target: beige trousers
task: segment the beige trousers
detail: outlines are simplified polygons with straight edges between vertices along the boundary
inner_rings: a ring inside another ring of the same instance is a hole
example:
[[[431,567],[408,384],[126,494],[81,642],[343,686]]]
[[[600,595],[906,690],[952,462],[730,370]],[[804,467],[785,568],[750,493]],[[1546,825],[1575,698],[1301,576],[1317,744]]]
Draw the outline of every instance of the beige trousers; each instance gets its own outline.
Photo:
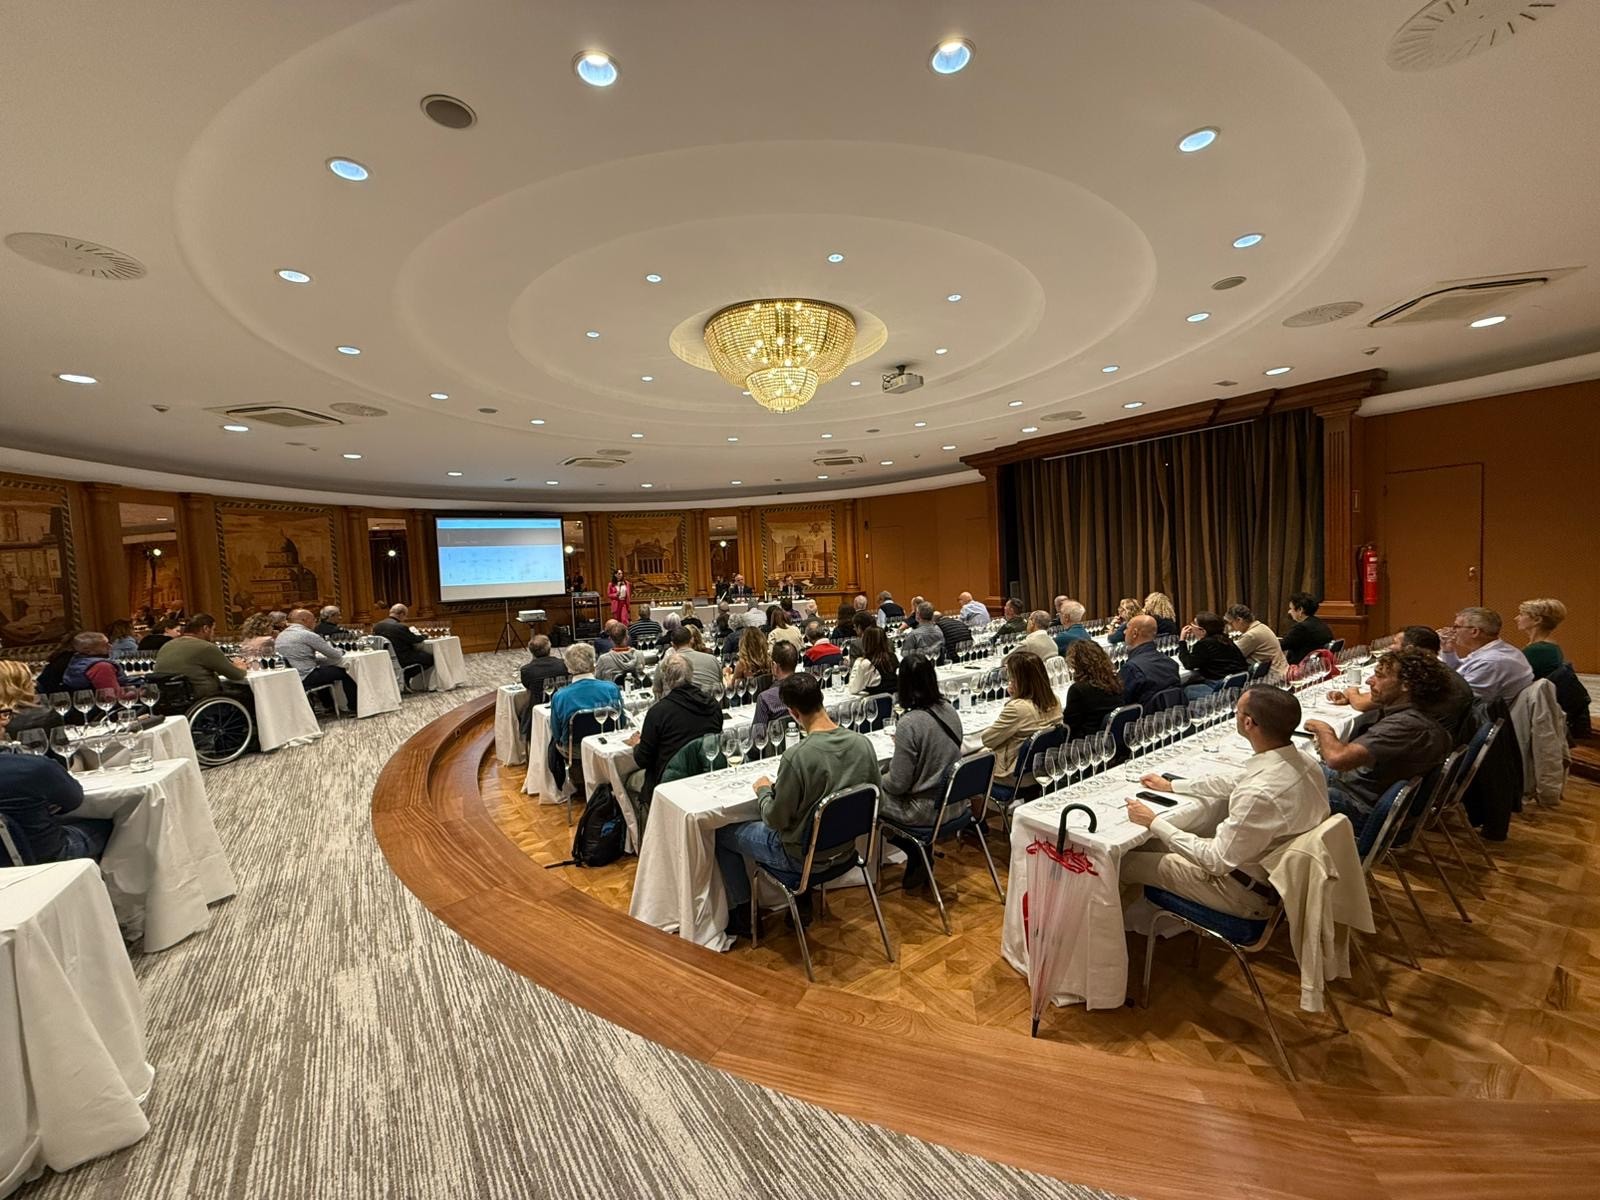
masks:
[[[1273,911],[1267,900],[1227,875],[1213,876],[1185,857],[1156,845],[1134,849],[1122,859],[1119,876],[1124,907],[1141,897],[1143,885],[1154,886],[1217,910],[1249,919],[1264,919]]]

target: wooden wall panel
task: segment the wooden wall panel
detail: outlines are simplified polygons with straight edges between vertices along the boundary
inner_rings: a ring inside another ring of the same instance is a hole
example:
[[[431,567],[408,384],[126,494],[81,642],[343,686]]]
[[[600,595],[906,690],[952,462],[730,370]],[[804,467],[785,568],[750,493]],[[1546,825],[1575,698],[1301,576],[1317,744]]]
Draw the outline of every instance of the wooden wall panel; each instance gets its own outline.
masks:
[[[1556,637],[1579,671],[1600,671],[1600,525],[1593,512],[1593,485],[1600,476],[1600,380],[1364,419],[1366,458],[1364,498],[1366,535],[1386,558],[1391,530],[1401,522],[1441,527],[1462,517],[1434,503],[1404,512],[1388,503],[1383,489],[1388,473],[1478,463],[1482,470],[1483,603],[1503,616],[1511,642],[1522,643],[1511,624],[1519,601],[1549,595],[1566,603],[1570,615]],[[1374,607],[1372,631],[1391,633],[1386,572],[1383,602]],[[1454,614],[1439,611],[1431,622],[1441,626]]]
[[[880,590],[890,590],[902,604],[919,591],[943,610],[951,608],[958,593],[965,590],[993,603],[1001,599],[991,580],[997,533],[990,517],[986,484],[979,483],[929,491],[862,498],[855,502],[861,589],[874,599]]]

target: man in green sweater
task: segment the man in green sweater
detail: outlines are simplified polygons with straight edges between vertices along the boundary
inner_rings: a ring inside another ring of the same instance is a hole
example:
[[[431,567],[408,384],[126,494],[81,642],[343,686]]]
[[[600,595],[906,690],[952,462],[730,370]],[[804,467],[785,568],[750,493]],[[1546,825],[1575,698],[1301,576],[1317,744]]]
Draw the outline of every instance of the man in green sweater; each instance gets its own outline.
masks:
[[[788,676],[779,687],[779,698],[806,734],[800,744],[783,754],[778,781],[763,776],[754,782],[762,819],[718,828],[716,835],[716,851],[731,914],[727,931],[735,936],[749,936],[750,881],[745,857],[769,867],[798,875],[804,866],[814,811],[821,800],[839,789],[881,783],[876,753],[866,736],[839,728],[825,713],[819,681],[815,675],[801,673]],[[819,870],[854,852],[853,842],[840,846],[818,847],[812,870]],[[810,893],[800,898],[802,920],[810,915]]]
[[[156,672],[181,675],[188,679],[196,700],[215,694],[222,689],[220,678],[242,683],[246,677],[246,672],[240,660],[228,658],[215,644],[215,618],[206,612],[190,617],[184,627],[184,632],[161,647],[157,653],[155,667]]]

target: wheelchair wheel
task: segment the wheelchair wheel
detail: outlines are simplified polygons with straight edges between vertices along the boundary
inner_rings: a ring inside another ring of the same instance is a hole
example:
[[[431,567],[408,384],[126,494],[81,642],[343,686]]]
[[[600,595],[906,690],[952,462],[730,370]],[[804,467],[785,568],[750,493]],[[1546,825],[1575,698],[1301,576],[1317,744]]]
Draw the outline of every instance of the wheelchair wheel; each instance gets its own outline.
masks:
[[[247,707],[237,699],[222,694],[202,700],[189,710],[187,715],[200,766],[211,767],[233,762],[246,751],[254,739],[255,732],[253,716]]]

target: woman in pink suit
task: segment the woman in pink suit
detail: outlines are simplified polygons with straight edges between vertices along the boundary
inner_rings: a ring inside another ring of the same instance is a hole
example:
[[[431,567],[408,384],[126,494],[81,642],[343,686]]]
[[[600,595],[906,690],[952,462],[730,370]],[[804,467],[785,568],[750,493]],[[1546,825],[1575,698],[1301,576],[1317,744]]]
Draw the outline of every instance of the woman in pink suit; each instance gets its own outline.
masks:
[[[612,618],[626,625],[630,623],[631,584],[625,578],[620,568],[615,570],[607,590]]]

